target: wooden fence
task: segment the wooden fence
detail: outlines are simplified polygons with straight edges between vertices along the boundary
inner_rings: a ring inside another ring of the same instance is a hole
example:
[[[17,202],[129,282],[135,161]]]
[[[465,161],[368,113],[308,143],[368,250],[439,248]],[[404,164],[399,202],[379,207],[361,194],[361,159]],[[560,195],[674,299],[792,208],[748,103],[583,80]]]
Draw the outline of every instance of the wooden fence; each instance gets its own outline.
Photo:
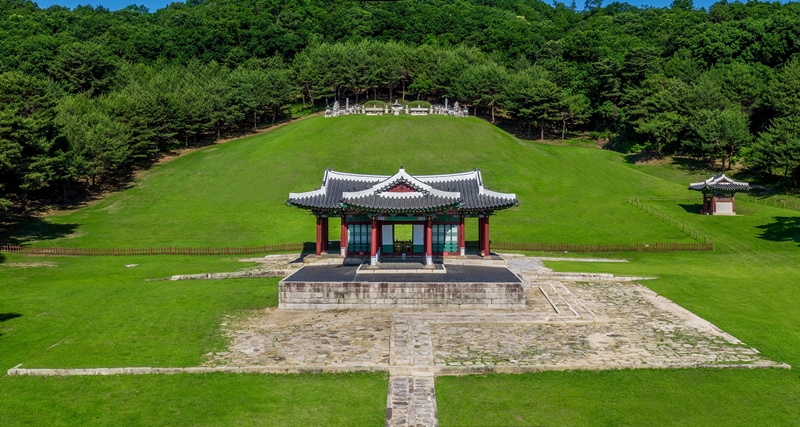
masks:
[[[664,243],[642,244],[570,244],[518,243],[491,242],[491,250],[502,251],[516,250],[523,251],[562,252],[662,252],[685,251],[714,251],[714,243],[704,243],[700,242],[690,243]]]
[[[43,247],[12,245],[0,246],[0,252],[8,252],[32,255],[62,255],[85,256],[127,256],[150,255],[245,255],[278,252],[297,252],[306,251],[308,244],[302,243],[281,244],[243,247],[163,247],[137,248],[77,248],[71,247]]]
[[[313,253],[315,249],[315,242],[306,242],[244,247],[200,247],[196,248],[186,247],[116,248],[82,248],[60,247],[43,247],[12,245],[0,246],[0,252],[18,253],[28,255],[96,256],[130,256],[153,255],[249,255],[282,252],[298,252]],[[587,252],[662,252],[685,251],[707,251],[714,250],[714,243],[663,243],[641,244],[563,244],[491,242],[491,249],[497,251]],[[477,250],[477,242],[469,241],[465,243],[468,250]],[[338,252],[338,242],[330,242],[329,251]]]
[[[640,202],[638,195],[634,198],[628,198],[628,203],[636,207],[649,214],[655,218],[674,227],[684,233],[688,234],[688,236],[704,244],[711,244],[711,250],[713,250],[714,243],[705,235],[701,235],[699,231],[691,226],[681,222],[676,219],[670,217],[655,209],[651,206],[643,203],[644,197]],[[673,199],[666,199],[671,201]]]

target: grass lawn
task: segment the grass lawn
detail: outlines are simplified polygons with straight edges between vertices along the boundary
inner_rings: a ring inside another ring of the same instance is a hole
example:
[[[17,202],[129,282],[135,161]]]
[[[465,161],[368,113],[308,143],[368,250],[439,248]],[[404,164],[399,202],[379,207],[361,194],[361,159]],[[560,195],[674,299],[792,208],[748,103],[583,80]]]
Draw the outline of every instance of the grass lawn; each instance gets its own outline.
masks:
[[[617,153],[590,148],[545,145],[519,140],[475,118],[346,116],[335,119],[312,118],[263,134],[202,149],[153,169],[130,188],[79,210],[35,221],[5,233],[9,238],[44,246],[117,247],[178,246],[236,246],[313,240],[315,223],[306,212],[283,205],[288,193],[318,188],[325,167],[351,172],[393,174],[402,164],[411,174],[454,172],[479,167],[492,190],[517,193],[522,205],[493,217],[491,237],[494,241],[560,243],[641,243],[690,241],[681,232],[626,203],[627,196],[689,196],[686,176],[662,166],[631,166]],[[205,353],[223,347],[218,326],[226,317],[277,303],[276,279],[248,279],[217,281],[146,281],[175,274],[233,270],[246,266],[232,257],[31,257],[0,254],[0,370],[22,363],[30,367],[195,366]],[[798,425],[800,418],[800,374],[795,370],[699,370],[555,372],[514,376],[499,375],[437,378],[437,395],[441,425]],[[262,376],[217,374],[94,378],[52,378],[0,377],[0,424],[207,425],[380,425],[383,418],[387,384],[384,375]],[[800,290],[800,213],[739,202],[737,218],[697,216],[695,202],[654,202],[651,206],[715,239],[716,252],[655,254],[639,253],[600,255],[629,258],[630,264],[547,263],[559,271],[590,271],[659,276],[646,285],[760,350],[766,358],[800,367]]]
[[[136,376],[47,378],[39,377],[0,377],[0,418],[2,425],[71,426],[99,425],[106,426],[298,426],[380,426],[385,416],[387,377],[383,374],[302,375],[210,374],[200,375],[181,374]]]
[[[685,186],[658,179],[626,166],[621,154],[595,149],[544,145],[518,139],[476,118],[389,116],[371,117],[356,115],[332,119],[312,118],[263,134],[205,148],[174,160],[147,173],[129,189],[102,200],[89,207],[31,223],[28,227],[8,233],[15,240],[41,240],[40,245],[101,247],[200,246],[238,246],[313,241],[315,232],[314,219],[305,211],[284,206],[289,192],[307,191],[320,186],[324,170],[330,166],[341,171],[393,175],[401,165],[411,174],[449,173],[480,168],[489,188],[499,191],[516,193],[522,205],[493,218],[492,238],[496,241],[558,243],[639,243],[688,241],[688,237],[665,225],[654,224],[648,217],[631,213],[635,208],[622,203],[629,195],[644,194],[669,196],[689,194]],[[477,225],[467,224],[468,240],[477,239]],[[333,226],[331,238],[338,238],[338,228]]]
[[[71,368],[141,366],[197,366],[204,353],[224,345],[219,338],[219,324],[225,317],[244,310],[277,305],[277,279],[170,281],[145,281],[175,274],[233,270],[247,265],[230,258],[175,256],[121,257],[40,257],[11,255],[0,266],[0,312],[8,319],[0,324],[0,338],[3,350],[0,354],[0,369],[8,369],[19,363],[30,368],[58,367]],[[126,264],[139,263],[139,267],[125,268]],[[24,268],[33,263],[46,266]]]
[[[798,374],[781,370],[731,370],[681,369],[664,370],[548,372],[532,374],[453,377],[436,378],[436,390],[441,426],[769,426],[794,426],[800,418],[800,399],[798,395]]]
[[[28,368],[47,367],[199,366],[205,353],[225,347],[218,330],[221,322],[244,311],[277,305],[277,279],[204,280],[190,281],[145,281],[177,274],[234,270],[248,265],[231,258],[166,256],[77,258],[7,255],[0,265],[0,369],[4,372],[19,363]],[[0,376],[0,425],[271,425],[277,426],[376,425],[384,418],[387,379],[382,375],[165,375],[49,378]],[[138,262],[139,267],[124,267]]]

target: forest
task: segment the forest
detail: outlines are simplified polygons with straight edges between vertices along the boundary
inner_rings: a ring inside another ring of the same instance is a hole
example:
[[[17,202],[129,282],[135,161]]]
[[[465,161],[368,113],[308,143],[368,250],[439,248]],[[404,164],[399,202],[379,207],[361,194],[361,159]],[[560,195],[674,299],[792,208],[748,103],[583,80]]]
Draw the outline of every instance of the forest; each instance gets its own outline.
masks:
[[[146,168],[166,152],[270,126],[297,113],[322,110],[334,100],[458,100],[473,113],[494,123],[510,123],[532,138],[562,139],[581,134],[605,143],[606,148],[655,156],[680,155],[700,159],[718,171],[742,167],[755,176],[796,193],[800,179],[800,3],[719,2],[707,9],[696,9],[690,0],[675,0],[669,8],[636,7],[625,3],[587,0],[582,9],[557,1],[550,4],[537,0],[411,0],[391,2],[300,0],[188,0],[153,12],[135,5],[113,12],[101,7],[82,6],[72,10],[57,6],[42,9],[29,0],[0,0],[0,213],[22,213],[42,204],[66,202],[77,195],[126,180],[135,168]]]

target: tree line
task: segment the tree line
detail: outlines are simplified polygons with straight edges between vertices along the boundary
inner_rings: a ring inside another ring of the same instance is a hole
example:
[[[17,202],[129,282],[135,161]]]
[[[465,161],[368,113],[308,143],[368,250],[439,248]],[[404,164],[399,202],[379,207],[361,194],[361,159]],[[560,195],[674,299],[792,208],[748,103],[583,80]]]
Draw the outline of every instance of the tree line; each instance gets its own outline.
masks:
[[[559,1],[549,4],[536,0],[420,0],[413,2],[387,2],[263,0],[192,0],[152,12],[135,5],[116,12],[90,7],[41,9],[29,0],[0,0],[0,209],[16,204],[24,210],[30,200],[114,181],[135,165],[146,166],[167,150],[273,123],[294,103],[318,109],[334,100],[457,100],[490,121],[511,120],[531,136],[563,138],[572,131],[588,132],[618,151],[686,155],[708,160],[721,171],[742,163],[756,173],[783,179],[796,188],[800,175],[800,3],[719,2],[707,9],[695,9],[690,0],[675,0],[669,8],[640,8],[617,2],[603,6],[599,0],[586,1],[583,11]]]

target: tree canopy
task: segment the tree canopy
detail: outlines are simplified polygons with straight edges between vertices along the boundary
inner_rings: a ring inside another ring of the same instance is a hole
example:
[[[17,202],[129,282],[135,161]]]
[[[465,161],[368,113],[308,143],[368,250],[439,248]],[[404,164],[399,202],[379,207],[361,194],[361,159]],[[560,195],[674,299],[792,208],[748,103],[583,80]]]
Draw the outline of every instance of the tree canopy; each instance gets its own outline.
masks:
[[[761,2],[729,3],[723,0],[706,9],[696,9],[690,0],[676,0],[667,8],[638,7],[618,2],[586,1],[584,11],[558,1],[548,3],[538,0],[419,0],[412,2],[376,2],[307,0],[214,0],[178,2],[153,12],[136,5],[114,12],[101,7],[81,6],[73,10],[57,6],[42,9],[30,0],[0,0],[0,210],[15,204],[24,210],[31,197],[44,197],[59,190],[102,183],[137,165],[146,166],[166,150],[268,125],[287,115],[292,103],[318,110],[335,99],[399,101],[459,101],[490,121],[514,120],[520,128],[563,139],[570,132],[597,132],[607,136],[613,149],[696,156],[726,169],[741,160],[755,172],[782,176],[796,186],[798,174],[796,143],[800,120],[800,3]]]

